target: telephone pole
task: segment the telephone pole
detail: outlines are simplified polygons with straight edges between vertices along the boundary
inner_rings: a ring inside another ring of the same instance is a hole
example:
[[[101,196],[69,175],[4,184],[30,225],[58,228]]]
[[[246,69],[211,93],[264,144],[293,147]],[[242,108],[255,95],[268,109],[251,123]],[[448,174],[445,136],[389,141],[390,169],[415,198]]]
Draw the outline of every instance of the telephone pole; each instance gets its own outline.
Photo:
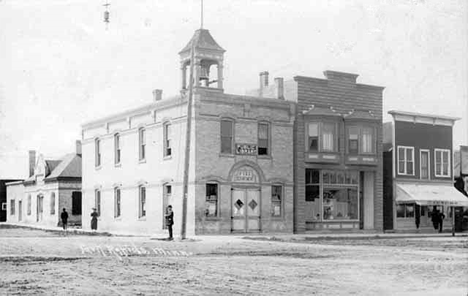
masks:
[[[188,189],[189,171],[190,159],[191,137],[192,110],[193,93],[194,75],[194,66],[195,62],[194,51],[194,41],[191,46],[190,72],[189,85],[189,90],[187,106],[187,114],[186,137],[186,142],[184,164],[183,192],[182,216],[181,239],[186,239],[187,214],[187,207]]]

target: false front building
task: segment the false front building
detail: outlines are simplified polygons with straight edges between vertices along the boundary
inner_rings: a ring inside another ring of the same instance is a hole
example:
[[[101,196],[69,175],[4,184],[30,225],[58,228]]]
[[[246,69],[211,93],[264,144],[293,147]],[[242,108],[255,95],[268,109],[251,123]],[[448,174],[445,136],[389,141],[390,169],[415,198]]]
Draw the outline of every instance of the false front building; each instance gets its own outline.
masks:
[[[453,174],[453,141],[452,132],[453,126],[458,118],[401,111],[389,111],[393,118],[393,122],[384,123],[384,143],[387,148],[385,154],[384,177],[384,224],[385,230],[405,231],[419,229],[426,230],[433,228],[431,212],[435,208],[446,216],[442,228],[447,229],[452,229],[452,211],[454,207],[468,206],[468,198],[455,189]]]
[[[183,187],[189,89],[189,69],[193,62],[193,99],[190,138],[187,207],[187,234],[225,234],[235,232],[293,232],[293,128],[295,117],[295,104],[284,100],[281,95],[275,98],[264,98],[226,94],[223,90],[223,73],[224,51],[206,29],[199,29],[180,53],[182,78],[181,95],[172,98],[162,99],[162,90],[155,90],[153,102],[138,108],[88,123],[83,125],[83,215],[89,219],[93,207],[99,212],[98,230],[120,232],[165,233],[164,213],[167,206],[172,205],[174,213],[174,230],[177,235],[181,230],[183,207]],[[83,222],[83,229],[90,229],[89,220]]]

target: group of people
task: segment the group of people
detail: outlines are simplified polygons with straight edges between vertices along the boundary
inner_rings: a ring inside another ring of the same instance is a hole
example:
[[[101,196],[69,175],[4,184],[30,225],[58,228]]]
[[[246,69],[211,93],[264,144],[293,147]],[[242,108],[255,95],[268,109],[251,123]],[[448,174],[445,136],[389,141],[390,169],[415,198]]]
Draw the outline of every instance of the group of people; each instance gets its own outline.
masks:
[[[173,232],[172,228],[174,223],[174,214],[172,210],[172,206],[170,205],[166,208],[165,219],[166,225],[168,229],[169,233],[169,240],[173,240]],[[91,214],[91,229],[95,231],[97,230],[99,213],[98,215],[96,208],[93,208],[93,212]],[[62,226],[64,230],[67,230],[68,224],[68,213],[64,207],[62,212],[61,215]]]

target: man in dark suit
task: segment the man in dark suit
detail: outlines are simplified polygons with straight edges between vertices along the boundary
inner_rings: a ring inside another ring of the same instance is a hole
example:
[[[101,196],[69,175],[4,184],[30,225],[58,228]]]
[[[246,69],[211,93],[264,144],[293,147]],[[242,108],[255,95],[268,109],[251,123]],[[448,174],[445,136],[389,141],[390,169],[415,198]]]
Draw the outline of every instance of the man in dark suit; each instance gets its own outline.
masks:
[[[63,208],[63,212],[61,214],[62,225],[64,230],[68,229],[67,228],[68,216],[68,214],[65,208]]]

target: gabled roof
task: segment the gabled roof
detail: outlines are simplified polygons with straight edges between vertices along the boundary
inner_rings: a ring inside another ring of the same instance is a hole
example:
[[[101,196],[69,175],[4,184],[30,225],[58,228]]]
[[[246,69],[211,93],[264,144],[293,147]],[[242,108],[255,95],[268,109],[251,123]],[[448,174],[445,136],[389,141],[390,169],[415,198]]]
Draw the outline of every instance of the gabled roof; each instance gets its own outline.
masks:
[[[45,160],[48,170],[49,174],[59,165],[61,161],[59,160]]]
[[[179,53],[180,54],[191,50],[192,44],[194,43],[196,49],[205,49],[218,51],[225,52],[225,50],[217,44],[217,43],[211,35],[208,30],[204,29],[199,29],[197,30],[196,30],[193,36],[189,42]]]
[[[81,160],[81,156],[73,153],[74,154],[69,154],[64,157],[59,163],[57,167],[52,171],[50,175],[45,178],[45,180],[48,180],[56,178],[81,178],[82,174]]]

